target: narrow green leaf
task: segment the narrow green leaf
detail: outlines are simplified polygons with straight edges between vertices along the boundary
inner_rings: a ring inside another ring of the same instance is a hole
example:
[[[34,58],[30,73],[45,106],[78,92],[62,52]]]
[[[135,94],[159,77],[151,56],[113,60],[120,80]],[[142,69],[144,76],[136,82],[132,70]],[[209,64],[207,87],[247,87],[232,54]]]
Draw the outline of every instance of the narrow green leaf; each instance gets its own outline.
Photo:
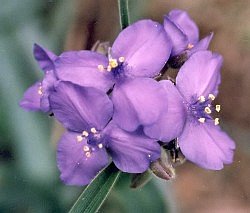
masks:
[[[72,213],[92,213],[97,212],[107,197],[112,188],[119,177],[121,172],[117,169],[113,163],[112,163],[107,167],[94,179],[92,181],[85,189],[73,206],[70,210],[69,212]]]
[[[129,15],[128,0],[118,0],[119,12],[120,19],[120,23],[121,29],[124,29],[128,26],[130,21],[129,20]]]

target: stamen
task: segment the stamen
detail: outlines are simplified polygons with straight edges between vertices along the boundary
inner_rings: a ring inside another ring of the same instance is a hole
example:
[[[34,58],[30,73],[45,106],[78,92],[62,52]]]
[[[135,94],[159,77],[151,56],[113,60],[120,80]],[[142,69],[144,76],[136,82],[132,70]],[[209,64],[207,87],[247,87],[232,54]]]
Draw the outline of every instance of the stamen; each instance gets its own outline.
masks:
[[[208,98],[212,100],[212,101],[215,100],[215,96],[213,94],[209,94]]]
[[[125,57],[119,57],[118,61],[119,59],[119,63],[120,61],[121,63],[125,61]]]
[[[89,146],[85,146],[87,145],[83,146],[83,148],[84,152],[88,152],[90,150]]]
[[[219,118],[215,118],[214,123],[215,125],[219,125]]]
[[[97,130],[93,127],[93,129],[92,127],[90,131],[94,134],[97,133]]]
[[[221,105],[216,105],[215,110],[218,112],[220,112],[221,108]]]
[[[205,123],[205,118],[200,118],[197,120],[201,123]]]
[[[87,131],[83,131],[82,134],[82,136],[87,137],[88,137],[89,133]]]
[[[193,44],[189,43],[187,47],[187,49],[191,49],[195,46]]]
[[[201,102],[205,102],[205,97],[203,96],[201,96],[197,99]]]
[[[91,156],[91,153],[90,152],[86,152],[85,154],[87,158]]]
[[[101,71],[105,70],[104,69],[104,66],[102,65],[98,65],[98,69]]]
[[[38,90],[38,94],[41,95],[43,94],[42,87],[43,86],[39,86]]]
[[[116,59],[110,59],[109,62],[109,66],[110,64],[111,68],[114,68],[118,66],[118,63]]]
[[[79,134],[76,138],[78,142],[81,142],[83,139],[84,138],[80,135]]]
[[[112,69],[113,68],[109,65],[108,64],[107,70],[109,73]]]
[[[103,144],[99,143],[101,144],[98,144],[98,146],[100,149],[103,148]]]
[[[204,111],[208,114],[211,114],[212,111],[211,110],[209,107],[205,107]]]

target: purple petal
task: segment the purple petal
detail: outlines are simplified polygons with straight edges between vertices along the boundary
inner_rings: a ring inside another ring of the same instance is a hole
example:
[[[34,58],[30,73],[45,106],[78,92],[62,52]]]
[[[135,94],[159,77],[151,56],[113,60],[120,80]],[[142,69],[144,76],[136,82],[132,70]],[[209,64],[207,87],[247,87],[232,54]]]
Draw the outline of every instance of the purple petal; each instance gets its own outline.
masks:
[[[188,51],[187,52],[189,57],[196,52],[204,50],[207,50],[211,41],[213,37],[213,33],[210,33],[210,34],[201,40],[196,44],[195,44],[193,48],[192,48]]]
[[[152,77],[158,74],[168,59],[169,58],[172,46],[170,40],[166,34],[163,27],[159,23],[148,20],[141,20],[129,26],[121,32],[115,41],[112,47],[112,56],[116,58],[123,57],[125,58],[125,63],[127,63],[130,69],[127,70],[128,74],[135,76],[144,77]]]
[[[164,28],[167,34],[171,40],[173,46],[171,54],[171,56],[174,56],[179,54],[187,48],[189,42],[187,36],[171,21],[166,15],[164,18]]]
[[[182,152],[187,159],[206,169],[219,170],[223,168],[223,163],[226,164],[232,163],[233,159],[233,150],[235,149],[235,145],[233,141],[219,128],[221,127],[216,126],[212,123],[198,124],[190,122],[187,122],[183,132],[178,141]]]
[[[50,107],[49,98],[50,93],[54,91],[54,85],[57,81],[57,79],[53,71],[52,70],[50,71],[46,71],[45,74],[43,81],[41,83],[42,92],[41,101],[41,110],[45,112],[46,112],[50,111]]]
[[[176,85],[178,89],[187,101],[191,101],[194,95],[198,97],[202,95],[207,97],[210,93],[216,95],[218,90],[218,83],[220,83],[220,70],[223,61],[222,57],[218,54],[213,54],[209,51],[201,51],[192,55],[185,63],[181,68],[177,76],[176,81]]]
[[[186,11],[180,10],[175,9],[170,12],[168,16],[171,21],[175,24],[177,25],[177,26],[188,38],[189,43],[194,44],[195,44],[198,42],[199,38],[199,31],[197,26],[193,20],[190,17]]]
[[[21,107],[27,110],[36,111],[41,110],[40,105],[40,101],[41,95],[39,93],[39,87],[41,86],[41,82],[36,82],[35,84],[30,87],[26,90],[22,99],[19,104]]]
[[[114,112],[113,119],[119,127],[123,129],[128,131],[132,131],[136,130],[139,125],[150,125],[154,123],[160,116],[163,110],[167,109],[167,100],[164,89],[155,80],[147,78],[139,78],[135,79],[128,79],[122,83],[115,86],[112,95],[112,99],[114,106]]]
[[[60,82],[56,88],[56,91],[51,93],[49,98],[52,110],[58,120],[68,129],[74,131],[81,132],[90,128],[94,127],[99,130],[103,129],[111,118],[113,111],[113,107],[112,103],[106,94],[100,90],[95,88],[87,87],[83,87],[73,84],[69,82]]]
[[[148,126],[145,126],[144,129],[145,134],[152,138],[155,138],[164,142],[168,142],[176,138],[181,134],[186,118],[186,111],[184,107],[183,100],[183,99],[176,88],[172,82],[167,80],[160,81],[161,86],[162,85],[166,92],[165,96],[167,97],[168,106],[166,110],[162,113],[159,120],[152,125]]]
[[[44,48],[43,48],[37,44],[34,44],[33,52],[34,56],[42,70],[46,71],[55,69],[54,68],[54,61],[56,60],[57,56],[55,54],[48,50]]]
[[[83,149],[84,146],[88,145],[85,140],[78,142],[76,138],[78,134],[71,132],[66,132],[62,137],[59,142],[57,152],[57,164],[59,169],[61,173],[60,177],[65,184],[72,185],[85,185],[89,183],[97,174],[100,170],[104,168],[108,163],[108,156],[104,148],[100,149],[96,149],[95,151],[91,152],[89,157],[86,157],[86,154]]]
[[[103,67],[108,67],[108,59],[103,55],[95,52],[87,51],[71,51],[69,52],[65,52],[61,55],[60,55],[58,59],[55,63],[56,69],[56,73],[59,79],[65,81],[69,81],[76,84],[83,86],[94,87],[102,90],[107,91],[112,87],[113,83],[112,75],[108,72],[104,70],[102,71],[98,69],[98,65],[103,65]]]
[[[108,134],[109,141],[107,145],[107,148],[115,164],[120,170],[124,172],[135,173],[141,173],[145,171],[149,168],[150,163],[156,161],[160,156],[160,147],[156,140],[151,139],[145,136],[142,131],[139,130],[133,133],[124,131],[114,124],[114,122],[110,122],[104,131],[107,136]]]

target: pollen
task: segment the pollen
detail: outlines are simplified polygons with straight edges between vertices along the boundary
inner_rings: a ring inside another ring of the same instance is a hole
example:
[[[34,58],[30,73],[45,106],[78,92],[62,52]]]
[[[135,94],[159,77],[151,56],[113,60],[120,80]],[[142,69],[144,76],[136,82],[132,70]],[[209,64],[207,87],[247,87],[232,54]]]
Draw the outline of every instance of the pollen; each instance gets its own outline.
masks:
[[[109,66],[111,66],[111,68],[116,68],[118,65],[118,63],[116,59],[110,59],[109,62]]]
[[[83,150],[84,152],[88,152],[90,150],[89,146],[85,146],[87,145],[83,146]]]
[[[80,135],[79,134],[76,138],[78,142],[81,142],[83,139],[84,138]]]
[[[209,94],[208,98],[212,100],[212,101],[215,100],[215,96],[213,94]]]
[[[195,46],[193,44],[189,43],[187,47],[187,49],[191,49]]]
[[[197,120],[201,123],[205,123],[205,118],[200,118]]]
[[[90,131],[94,134],[97,133],[97,130],[93,127],[93,129],[92,127]]]
[[[215,118],[214,123],[215,125],[219,125],[219,118]]]
[[[88,137],[89,133],[87,131],[83,131],[82,134],[82,136],[87,137]]]
[[[205,102],[205,97],[203,96],[201,96],[197,99],[201,102]]]
[[[216,105],[215,108],[216,111],[219,112],[220,112],[221,108],[221,105]]]
[[[104,69],[104,66],[102,65],[98,65],[98,69],[101,71],[105,70]]]
[[[98,144],[98,146],[100,149],[103,148],[103,144],[99,143],[101,144]]]
[[[204,111],[208,114],[211,114],[212,111],[211,110],[209,107],[205,107]]]
[[[118,61],[119,59],[119,63],[120,61],[121,63],[125,61],[125,57],[119,57]]]
[[[91,155],[91,153],[90,152],[86,152],[85,154],[88,159]]]

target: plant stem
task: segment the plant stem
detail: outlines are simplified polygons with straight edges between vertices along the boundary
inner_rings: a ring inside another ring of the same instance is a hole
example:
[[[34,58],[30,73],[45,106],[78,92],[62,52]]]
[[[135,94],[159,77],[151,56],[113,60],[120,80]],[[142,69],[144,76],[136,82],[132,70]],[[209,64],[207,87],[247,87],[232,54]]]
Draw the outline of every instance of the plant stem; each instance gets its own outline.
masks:
[[[128,4],[128,0],[118,0],[119,11],[120,23],[121,29],[125,29],[129,24],[130,20],[129,22],[129,13]]]

